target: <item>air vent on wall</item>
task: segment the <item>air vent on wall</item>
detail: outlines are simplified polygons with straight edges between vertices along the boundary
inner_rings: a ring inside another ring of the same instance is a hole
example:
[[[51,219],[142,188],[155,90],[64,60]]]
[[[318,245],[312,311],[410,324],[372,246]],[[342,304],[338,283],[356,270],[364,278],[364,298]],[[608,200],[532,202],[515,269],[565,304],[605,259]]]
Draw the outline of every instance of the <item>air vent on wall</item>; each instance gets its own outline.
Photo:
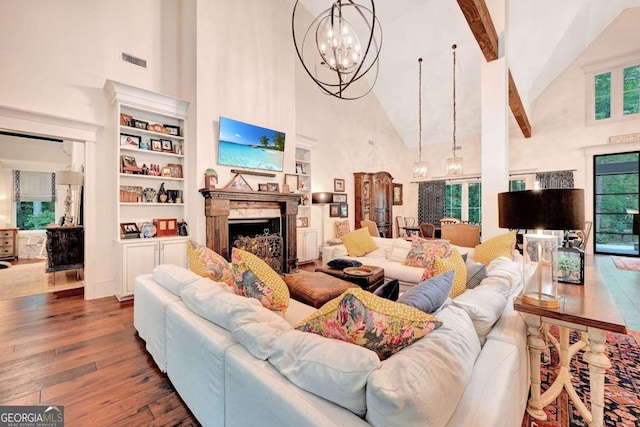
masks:
[[[143,68],[147,68],[147,61],[144,59],[136,57],[126,53],[122,52],[121,57],[123,61],[128,62],[132,64]]]

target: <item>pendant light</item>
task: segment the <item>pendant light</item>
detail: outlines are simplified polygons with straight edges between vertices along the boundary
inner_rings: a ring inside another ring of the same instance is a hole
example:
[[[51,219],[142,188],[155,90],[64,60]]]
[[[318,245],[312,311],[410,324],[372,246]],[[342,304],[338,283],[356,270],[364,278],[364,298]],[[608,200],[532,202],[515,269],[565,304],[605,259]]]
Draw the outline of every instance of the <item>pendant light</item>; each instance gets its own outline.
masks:
[[[453,157],[446,159],[446,176],[457,176],[463,174],[463,159],[456,156],[456,150],[462,147],[457,147],[456,140],[456,50],[457,44],[452,44],[453,56],[453,142],[452,151]]]
[[[422,137],[422,58],[418,58],[419,70],[419,79],[418,102],[418,109],[419,139],[418,137],[419,145],[419,161],[413,163],[413,178],[427,178],[428,174],[428,165],[426,161],[424,163],[422,160],[422,149],[421,145]]]

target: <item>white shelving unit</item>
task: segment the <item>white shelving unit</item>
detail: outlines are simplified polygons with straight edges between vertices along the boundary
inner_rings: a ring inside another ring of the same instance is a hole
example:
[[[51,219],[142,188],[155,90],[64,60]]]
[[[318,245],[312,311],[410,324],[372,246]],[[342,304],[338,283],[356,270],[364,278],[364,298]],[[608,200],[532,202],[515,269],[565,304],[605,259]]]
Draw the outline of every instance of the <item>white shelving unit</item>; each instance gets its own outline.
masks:
[[[297,188],[297,192],[303,195],[302,202],[298,209],[297,248],[298,263],[302,263],[314,261],[318,258],[318,231],[311,222],[312,170],[311,158],[312,148],[311,144],[298,138],[296,142],[295,155],[295,163],[297,180],[298,184]],[[307,226],[301,226],[301,219],[305,217]]]
[[[115,153],[114,163],[116,223],[112,225],[115,244],[121,260],[116,297],[121,300],[133,297],[133,281],[137,275],[152,272],[155,266],[162,263],[169,263],[187,267],[186,244],[188,237],[178,235],[178,230],[169,230],[169,234],[163,234],[163,230],[157,230],[155,237],[124,238],[122,224],[135,224],[140,229],[159,220],[155,225],[168,224],[172,226],[187,217],[187,207],[184,202],[186,167],[185,161],[188,151],[185,135],[185,124],[188,102],[179,99],[141,89],[107,79],[105,89],[113,96],[114,124],[113,148]],[[136,126],[136,121],[152,124],[166,125],[178,129],[177,134],[170,134]],[[150,202],[143,193],[143,189],[154,189],[157,193],[163,183],[169,197],[164,201],[157,195]],[[135,164],[141,171],[132,171],[124,167],[132,164],[131,159],[135,159]],[[123,118],[134,118],[130,123]]]

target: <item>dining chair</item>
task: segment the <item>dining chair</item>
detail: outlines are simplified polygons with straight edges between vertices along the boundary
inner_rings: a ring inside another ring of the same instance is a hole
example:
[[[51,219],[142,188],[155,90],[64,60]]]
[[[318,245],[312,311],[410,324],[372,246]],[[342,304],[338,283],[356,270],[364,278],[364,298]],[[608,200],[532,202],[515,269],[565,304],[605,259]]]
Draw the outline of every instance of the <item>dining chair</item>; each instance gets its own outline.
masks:
[[[441,237],[443,240],[447,240],[452,244],[459,246],[473,248],[480,243],[480,227],[466,224],[453,224],[442,227],[441,232]]]
[[[401,216],[396,216],[395,218],[397,230],[398,230],[398,237],[407,237],[407,234],[405,229],[405,225],[404,218]]]
[[[372,221],[368,220],[361,220],[360,223],[363,229],[364,227],[368,228],[370,235],[374,237],[381,237],[381,236],[376,223]]]
[[[444,226],[448,225],[457,224],[461,223],[460,219],[452,217],[444,217],[440,219],[440,223],[441,227]]]
[[[416,226],[416,222],[415,218],[411,217],[404,217],[405,226],[412,227]]]
[[[424,238],[429,239],[433,239],[435,238],[435,234],[436,228],[434,224],[428,223],[422,223],[418,226],[420,227],[421,236]]]

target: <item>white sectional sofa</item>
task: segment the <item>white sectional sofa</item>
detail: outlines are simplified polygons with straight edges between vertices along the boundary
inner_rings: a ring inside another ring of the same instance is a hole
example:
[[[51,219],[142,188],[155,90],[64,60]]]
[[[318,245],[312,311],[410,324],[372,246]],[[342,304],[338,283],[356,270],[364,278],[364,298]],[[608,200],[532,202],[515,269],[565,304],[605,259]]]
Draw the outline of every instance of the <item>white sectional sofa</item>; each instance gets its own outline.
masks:
[[[160,370],[166,372],[173,385],[198,420],[205,426],[293,426],[359,426],[520,426],[526,404],[529,384],[525,325],[518,313],[513,310],[513,298],[521,286],[519,264],[501,257],[490,264],[488,276],[480,285],[450,301],[437,314],[442,326],[382,362],[375,353],[363,347],[296,330],[291,327],[316,309],[291,299],[285,315],[281,316],[262,307],[257,301],[233,294],[225,284],[216,283],[177,266],[159,265],[152,275],[141,275],[135,279],[134,325]]]

